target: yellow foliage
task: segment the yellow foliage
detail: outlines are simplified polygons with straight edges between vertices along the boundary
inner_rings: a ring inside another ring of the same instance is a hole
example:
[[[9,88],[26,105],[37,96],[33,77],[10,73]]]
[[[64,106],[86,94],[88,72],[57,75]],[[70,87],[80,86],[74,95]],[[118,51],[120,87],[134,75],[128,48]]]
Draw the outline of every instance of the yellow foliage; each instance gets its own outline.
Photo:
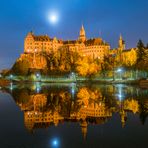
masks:
[[[78,103],[81,104],[85,104],[83,105],[88,106],[89,103],[93,101],[93,102],[98,100],[98,99],[102,98],[102,96],[101,92],[97,90],[93,91],[92,91],[85,87],[84,87],[80,89],[77,95],[78,99]]]
[[[137,55],[136,50],[132,49],[131,50],[127,52],[123,52],[122,55],[122,60],[123,64],[128,65],[126,66],[131,66],[135,64],[137,59]]]
[[[125,109],[127,109],[133,111],[133,113],[135,113],[139,111],[139,108],[138,101],[133,99],[131,100],[125,100],[124,103]]]
[[[98,71],[99,69],[100,71],[100,66],[98,65],[93,61],[92,61],[87,57],[83,57],[83,58],[78,60],[77,63],[78,67],[77,65],[76,71],[77,70],[79,74],[83,76],[96,74]]]

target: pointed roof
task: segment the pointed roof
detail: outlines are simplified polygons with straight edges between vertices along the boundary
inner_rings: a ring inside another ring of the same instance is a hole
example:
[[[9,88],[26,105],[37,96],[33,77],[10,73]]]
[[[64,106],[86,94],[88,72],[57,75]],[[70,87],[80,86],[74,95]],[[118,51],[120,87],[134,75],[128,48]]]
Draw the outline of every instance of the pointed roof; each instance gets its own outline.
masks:
[[[84,30],[84,27],[82,23],[81,31],[82,30]]]
[[[80,30],[80,36],[85,36],[85,30],[83,24],[82,25],[82,26]]]
[[[124,40],[122,38],[121,32],[120,34],[120,38],[119,36],[120,40]]]
[[[82,23],[80,31],[86,32],[85,31],[84,27],[83,23]]]
[[[26,35],[29,36],[33,36],[34,35],[33,31],[31,31]]]

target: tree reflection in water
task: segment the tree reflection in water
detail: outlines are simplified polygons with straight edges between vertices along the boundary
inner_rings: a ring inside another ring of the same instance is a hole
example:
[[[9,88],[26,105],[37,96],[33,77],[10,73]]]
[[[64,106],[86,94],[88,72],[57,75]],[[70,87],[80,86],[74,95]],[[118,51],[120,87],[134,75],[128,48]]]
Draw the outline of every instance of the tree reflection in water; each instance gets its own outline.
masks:
[[[16,103],[24,113],[24,122],[25,126],[29,131],[33,131],[37,128],[48,127],[53,124],[56,126],[61,122],[68,122],[66,121],[75,122],[79,122],[84,138],[86,138],[88,124],[94,123],[95,124],[103,124],[108,121],[109,117],[110,119],[114,113],[118,113],[120,116],[122,127],[124,127],[127,119],[127,113],[131,112],[134,114],[139,114],[140,119],[143,125],[144,124],[148,115],[148,90],[142,90],[138,88],[124,85],[108,85],[104,86],[98,85],[90,85],[92,86],[87,85],[83,86],[84,85],[74,86],[68,85],[64,86],[62,85],[40,86],[40,91],[36,91],[36,86],[27,86],[23,85],[25,86],[21,86],[15,87],[12,91],[8,88],[4,90],[10,93],[13,97]],[[71,89],[72,88],[76,90],[72,91],[76,94],[72,94]]]

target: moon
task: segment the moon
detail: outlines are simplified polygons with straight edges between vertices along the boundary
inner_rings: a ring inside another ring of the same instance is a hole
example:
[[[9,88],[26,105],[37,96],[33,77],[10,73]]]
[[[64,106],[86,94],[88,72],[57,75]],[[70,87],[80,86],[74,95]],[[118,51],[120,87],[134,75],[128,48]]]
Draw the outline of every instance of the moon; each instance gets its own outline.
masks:
[[[58,14],[54,12],[49,14],[48,18],[50,22],[50,23],[55,24],[58,22]]]

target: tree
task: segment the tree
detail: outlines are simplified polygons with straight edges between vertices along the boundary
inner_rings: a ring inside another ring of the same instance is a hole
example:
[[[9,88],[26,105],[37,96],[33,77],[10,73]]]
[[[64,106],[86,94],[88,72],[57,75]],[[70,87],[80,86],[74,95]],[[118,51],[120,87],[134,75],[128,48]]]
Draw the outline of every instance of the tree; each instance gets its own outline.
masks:
[[[145,47],[142,41],[143,40],[139,40],[139,42],[137,44],[137,63],[143,60],[145,55]]]
[[[18,75],[27,75],[28,74],[29,66],[29,62],[26,60],[19,60],[17,61],[16,61],[12,68],[12,73],[14,73]]]
[[[147,72],[148,70],[148,49],[145,50],[145,51],[144,64],[143,63],[144,67],[144,68]]]
[[[148,115],[148,101],[144,99],[145,100],[140,100],[139,105],[140,119],[143,125],[145,124],[146,119]]]
[[[90,77],[97,73],[99,70],[100,72],[101,67],[100,69],[100,65],[98,65],[97,61],[95,61],[90,58],[86,56],[84,57],[79,58],[78,62],[77,60],[77,65],[76,69],[79,74],[86,77]]]
[[[146,49],[148,49],[148,42],[146,45]]]
[[[115,58],[113,57],[105,56],[103,62],[101,64],[101,72],[104,78],[105,78],[108,72],[109,71],[114,69],[115,63]]]
[[[146,76],[146,72],[148,69],[147,67],[148,63],[148,51],[147,46],[146,48],[141,40],[140,39],[137,45],[137,56],[136,69],[140,70],[141,71],[140,74],[141,77],[145,77]]]

